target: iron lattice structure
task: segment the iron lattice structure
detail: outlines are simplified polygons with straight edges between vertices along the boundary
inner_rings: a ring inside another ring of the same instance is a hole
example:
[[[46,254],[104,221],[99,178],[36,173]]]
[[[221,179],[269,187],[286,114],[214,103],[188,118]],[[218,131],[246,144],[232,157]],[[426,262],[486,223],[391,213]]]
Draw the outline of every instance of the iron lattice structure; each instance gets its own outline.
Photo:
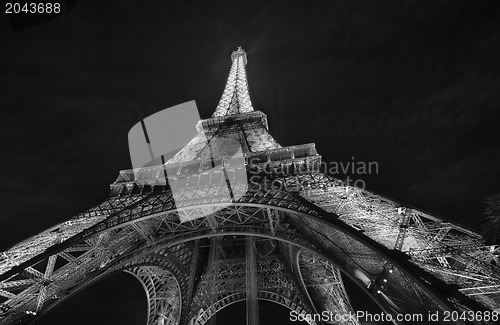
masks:
[[[254,110],[249,96],[245,67],[248,59],[240,48],[232,54],[232,65],[224,92],[213,116],[197,124],[199,135],[164,165],[120,172],[118,179],[112,184],[109,198],[99,205],[18,244],[0,254],[0,324],[31,323],[92,283],[116,272],[129,272],[141,282],[147,294],[148,308],[147,324],[204,324],[222,308],[239,301],[247,301],[247,324],[258,324],[258,299],[270,300],[302,314],[320,314],[326,310],[334,315],[353,313],[341,276],[352,278],[388,315],[453,311],[500,311],[499,246],[485,246],[480,235],[459,225],[399,204],[389,199],[349,185],[320,171],[321,158],[312,144],[281,147],[269,133],[266,115]],[[240,144],[242,164],[223,164],[220,173],[209,173],[204,166],[227,155],[227,138]],[[168,168],[185,181],[174,195],[163,173]],[[248,184],[233,183],[228,197],[228,183],[239,171],[252,177]],[[487,324],[492,322],[476,320],[456,320],[460,324]],[[358,324],[358,320],[352,318],[339,323]],[[321,324],[322,320],[310,320],[310,324]]]

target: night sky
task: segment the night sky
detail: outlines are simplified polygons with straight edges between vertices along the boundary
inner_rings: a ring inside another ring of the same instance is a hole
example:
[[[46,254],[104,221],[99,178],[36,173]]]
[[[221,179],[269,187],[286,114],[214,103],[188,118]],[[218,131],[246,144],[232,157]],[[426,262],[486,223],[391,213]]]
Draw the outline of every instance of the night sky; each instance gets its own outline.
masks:
[[[484,220],[482,199],[500,191],[500,134],[498,109],[500,102],[500,1],[320,1],[247,2],[227,1],[208,2],[122,1],[80,1],[63,15],[43,24],[14,32],[5,14],[0,22],[1,52],[0,69],[0,132],[2,180],[0,184],[0,251],[20,241],[103,201],[119,170],[131,168],[127,139],[128,130],[142,118],[174,105],[195,99],[202,118],[208,118],[214,110],[222,93],[231,63],[229,54],[240,45],[248,52],[247,74],[254,108],[267,114],[271,133],[283,146],[313,142],[326,163],[377,162],[379,173],[331,175],[340,178],[362,179],[368,189],[444,218],[478,230]],[[145,316],[142,288],[125,274],[103,282],[93,295],[107,307],[117,304],[115,313],[101,314],[95,304],[86,309],[95,317],[86,324],[111,323],[131,324]],[[106,296],[107,287],[115,288],[121,300]]]

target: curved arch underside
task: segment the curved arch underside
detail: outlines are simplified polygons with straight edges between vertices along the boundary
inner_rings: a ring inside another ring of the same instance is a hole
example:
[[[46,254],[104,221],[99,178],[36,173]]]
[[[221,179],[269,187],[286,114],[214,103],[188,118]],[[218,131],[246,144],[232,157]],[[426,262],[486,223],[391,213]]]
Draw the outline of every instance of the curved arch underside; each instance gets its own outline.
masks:
[[[147,324],[173,325],[177,324],[180,318],[181,304],[181,293],[178,281],[172,273],[163,267],[157,266],[137,266],[125,271],[136,277],[142,285],[145,291],[148,305]]]
[[[220,298],[211,305],[205,310],[199,310],[195,317],[192,318],[189,325],[199,325],[206,324],[210,318],[223,309],[233,304],[247,300],[247,297],[244,292],[240,291],[234,293],[228,294]],[[257,296],[258,300],[264,300],[276,303],[287,308],[292,311],[295,311],[297,315],[303,315],[305,320],[308,318],[305,318],[307,307],[290,299],[290,295],[288,293],[282,294],[271,291],[267,291],[259,290]],[[306,321],[312,325],[316,325],[317,323],[313,321]]]
[[[499,309],[500,274],[498,270],[498,247],[484,247],[478,236],[471,231],[412,209],[399,206],[395,203],[359,189],[347,186],[320,173],[311,173],[281,178],[278,189],[262,182],[258,189],[251,187],[237,203],[223,202],[219,194],[226,184],[211,184],[206,188],[188,189],[176,201],[162,186],[138,187],[132,184],[122,196],[111,197],[101,205],[22,243],[3,253],[0,265],[0,325],[34,320],[92,281],[112,272],[128,269],[146,278],[146,273],[172,274],[181,296],[177,305],[166,299],[170,307],[150,310],[148,324],[171,321],[175,314],[183,325],[193,320],[192,306],[202,306],[196,293],[203,287],[203,275],[207,268],[200,257],[207,254],[207,237],[250,236],[269,242],[280,242],[268,256],[259,256],[259,260],[279,261],[300,294],[296,303],[313,312],[329,311],[339,313],[350,310],[338,269],[366,290],[386,313],[421,313],[425,311]],[[321,283],[319,279],[328,275],[332,282]],[[179,308],[178,314],[169,309]]]

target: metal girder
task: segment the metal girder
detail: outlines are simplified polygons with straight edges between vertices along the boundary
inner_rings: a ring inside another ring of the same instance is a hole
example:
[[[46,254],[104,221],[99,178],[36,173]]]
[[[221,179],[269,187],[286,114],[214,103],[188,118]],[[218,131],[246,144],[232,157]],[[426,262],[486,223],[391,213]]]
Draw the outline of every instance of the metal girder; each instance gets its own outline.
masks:
[[[7,251],[0,254],[0,274],[4,273],[14,266],[18,265],[41,253],[48,248],[58,243],[76,235],[86,228],[106,219],[107,217],[124,209],[128,209],[134,203],[142,199],[142,197],[126,197],[122,198],[113,198],[106,201],[99,205],[80,214],[69,220],[52,227],[41,233],[25,240],[15,245]]]

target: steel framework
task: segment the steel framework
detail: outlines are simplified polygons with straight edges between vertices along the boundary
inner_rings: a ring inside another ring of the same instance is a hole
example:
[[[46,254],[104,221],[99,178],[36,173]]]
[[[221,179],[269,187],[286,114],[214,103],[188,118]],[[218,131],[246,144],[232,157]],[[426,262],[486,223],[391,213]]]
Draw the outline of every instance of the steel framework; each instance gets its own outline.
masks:
[[[224,93],[212,117],[197,123],[199,135],[164,165],[120,172],[117,181],[112,184],[109,198],[99,205],[18,244],[0,254],[0,324],[31,323],[91,284],[113,273],[124,271],[133,274],[143,285],[148,301],[147,324],[206,324],[219,310],[239,301],[247,301],[247,324],[258,324],[258,299],[268,300],[282,305],[304,316],[326,312],[338,316],[354,314],[342,279],[345,275],[362,288],[385,313],[394,316],[394,324],[407,324],[396,319],[397,315],[477,311],[484,315],[500,311],[500,279],[499,246],[485,246],[480,235],[462,226],[405,206],[376,194],[351,186],[320,171],[321,159],[313,144],[282,147],[269,135],[266,114],[254,110],[249,96],[245,68],[247,61],[246,53],[240,48],[231,54],[232,64]],[[227,164],[228,143],[239,143],[243,158],[239,164]],[[493,318],[456,320],[460,324],[494,324]],[[183,182],[169,184],[164,176],[166,170]],[[346,317],[340,324],[359,324],[358,319]],[[222,167],[217,173],[209,170],[217,159]],[[323,324],[322,320],[309,319],[309,324]],[[247,182],[241,182],[242,172]]]

